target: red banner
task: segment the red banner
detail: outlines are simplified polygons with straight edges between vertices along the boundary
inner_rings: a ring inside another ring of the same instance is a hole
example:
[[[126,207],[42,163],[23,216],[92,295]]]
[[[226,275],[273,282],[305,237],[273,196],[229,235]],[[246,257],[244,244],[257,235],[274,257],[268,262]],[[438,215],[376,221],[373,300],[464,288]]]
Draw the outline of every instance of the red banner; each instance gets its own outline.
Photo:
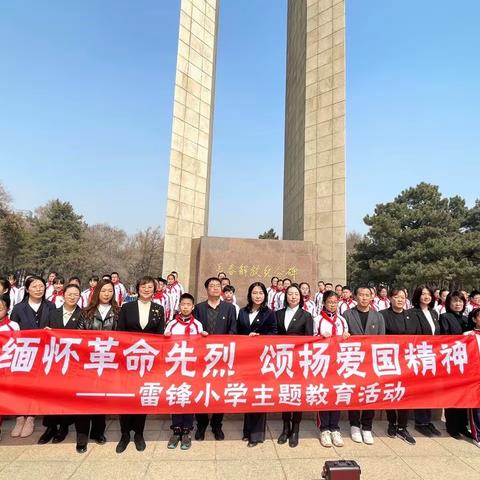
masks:
[[[119,332],[90,332],[74,330],[32,330],[0,334],[0,414],[13,415],[112,413],[133,413],[272,412],[304,410],[393,409],[460,407],[480,407],[480,336],[354,336],[347,340],[336,338],[277,336],[217,336],[167,337]]]

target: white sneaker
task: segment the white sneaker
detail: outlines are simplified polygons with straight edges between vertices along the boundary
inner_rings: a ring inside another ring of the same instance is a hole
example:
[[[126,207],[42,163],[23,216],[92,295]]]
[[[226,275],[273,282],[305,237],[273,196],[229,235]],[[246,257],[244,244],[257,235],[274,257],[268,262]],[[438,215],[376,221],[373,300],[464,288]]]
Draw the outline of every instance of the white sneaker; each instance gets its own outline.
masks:
[[[336,447],[343,447],[344,445],[344,441],[340,432],[341,431],[333,431],[332,433],[331,431],[331,436],[333,444]]]
[[[374,443],[372,432],[367,430],[362,430],[363,442],[368,445],[373,445]]]
[[[363,443],[362,433],[361,432],[360,428],[355,426],[351,426],[351,437],[354,442],[359,443]]]
[[[322,431],[320,437],[320,442],[323,447],[327,447],[328,448],[333,446],[332,441],[331,432],[329,431]]]
[[[480,441],[473,440],[473,444],[477,447],[480,448]]]
[[[23,438],[27,437],[33,434],[34,428],[34,418],[36,417],[31,416],[27,416],[21,432],[20,437]]]
[[[12,431],[11,432],[11,437],[19,437],[22,431],[25,421],[25,417],[23,416],[18,416],[20,417],[16,417],[16,423]]]

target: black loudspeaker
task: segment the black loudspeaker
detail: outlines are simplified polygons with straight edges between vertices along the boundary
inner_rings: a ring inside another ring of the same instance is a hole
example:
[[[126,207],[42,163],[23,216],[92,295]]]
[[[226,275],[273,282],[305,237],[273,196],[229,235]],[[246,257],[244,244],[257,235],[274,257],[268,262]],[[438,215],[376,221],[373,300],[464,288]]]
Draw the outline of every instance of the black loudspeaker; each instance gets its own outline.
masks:
[[[361,471],[360,467],[355,461],[351,460],[338,460],[336,461],[326,461],[324,465],[322,474],[322,478],[326,480],[360,480]]]

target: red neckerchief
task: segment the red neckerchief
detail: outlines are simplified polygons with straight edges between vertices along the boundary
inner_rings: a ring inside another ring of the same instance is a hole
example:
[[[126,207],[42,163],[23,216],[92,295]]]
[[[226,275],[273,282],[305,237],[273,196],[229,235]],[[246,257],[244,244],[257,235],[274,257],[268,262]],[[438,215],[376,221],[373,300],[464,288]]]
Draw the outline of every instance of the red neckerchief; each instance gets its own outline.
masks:
[[[59,292],[54,292],[52,296],[50,301],[55,304],[56,302],[57,297],[64,297],[64,291],[62,290]]]
[[[476,335],[480,335],[480,329],[475,329],[477,328],[473,329],[474,334]]]
[[[162,291],[158,291],[153,295],[153,299],[156,299],[161,301],[163,297],[164,294],[163,290]]]
[[[470,304],[473,308],[473,309],[480,308],[480,304],[478,304],[472,301],[469,302]]]
[[[332,325],[332,336],[336,336],[337,334],[336,322],[337,320],[337,314],[335,313],[331,316],[324,310],[322,310],[321,313],[322,318],[324,319]]]
[[[195,328],[196,332],[197,333],[198,333],[198,329],[194,323],[195,318],[194,317],[191,313],[186,322],[180,314],[176,314],[175,317],[176,322],[186,327],[185,330],[185,335],[190,336],[194,331]]]
[[[9,316],[8,318],[8,314],[4,319],[0,321],[0,327],[5,325],[9,323],[10,321]]]

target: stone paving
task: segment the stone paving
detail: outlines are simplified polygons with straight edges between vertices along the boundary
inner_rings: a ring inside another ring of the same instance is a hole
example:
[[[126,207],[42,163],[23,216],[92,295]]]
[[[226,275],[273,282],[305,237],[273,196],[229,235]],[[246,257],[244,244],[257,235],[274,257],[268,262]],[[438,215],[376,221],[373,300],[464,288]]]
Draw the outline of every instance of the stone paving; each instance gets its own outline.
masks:
[[[281,430],[281,419],[269,420],[266,443],[249,449],[242,440],[242,417],[230,416],[224,423],[226,441],[217,442],[209,431],[204,442],[194,442],[189,451],[167,450],[166,445],[170,433],[168,416],[148,417],[145,435],[147,446],[145,452],[137,452],[132,441],[124,453],[119,455],[115,453],[115,447],[120,437],[118,420],[114,418],[107,420],[107,445],[89,444],[87,453],[82,455],[76,453],[73,426],[67,439],[60,445],[36,445],[37,440],[44,430],[38,417],[34,435],[25,439],[13,439],[9,435],[13,425],[13,420],[5,420],[3,427],[3,436],[0,442],[0,479],[18,480],[25,479],[88,479],[119,478],[123,480],[146,479],[180,479],[210,480],[219,479],[304,480],[320,479],[324,460],[342,459],[352,459],[358,462],[362,470],[362,480],[408,480],[413,479],[436,480],[480,480],[480,450],[467,440],[456,440],[447,436],[443,422],[437,420],[436,425],[442,430],[442,437],[431,439],[423,437],[411,428],[411,433],[416,437],[417,445],[411,446],[398,439],[391,439],[386,436],[386,421],[374,421],[375,444],[371,446],[352,442],[348,434],[348,426],[346,422],[341,423],[345,444],[343,448],[325,448],[320,445],[316,428],[311,418],[306,418],[301,425],[300,445],[296,448],[276,444],[276,440]]]

